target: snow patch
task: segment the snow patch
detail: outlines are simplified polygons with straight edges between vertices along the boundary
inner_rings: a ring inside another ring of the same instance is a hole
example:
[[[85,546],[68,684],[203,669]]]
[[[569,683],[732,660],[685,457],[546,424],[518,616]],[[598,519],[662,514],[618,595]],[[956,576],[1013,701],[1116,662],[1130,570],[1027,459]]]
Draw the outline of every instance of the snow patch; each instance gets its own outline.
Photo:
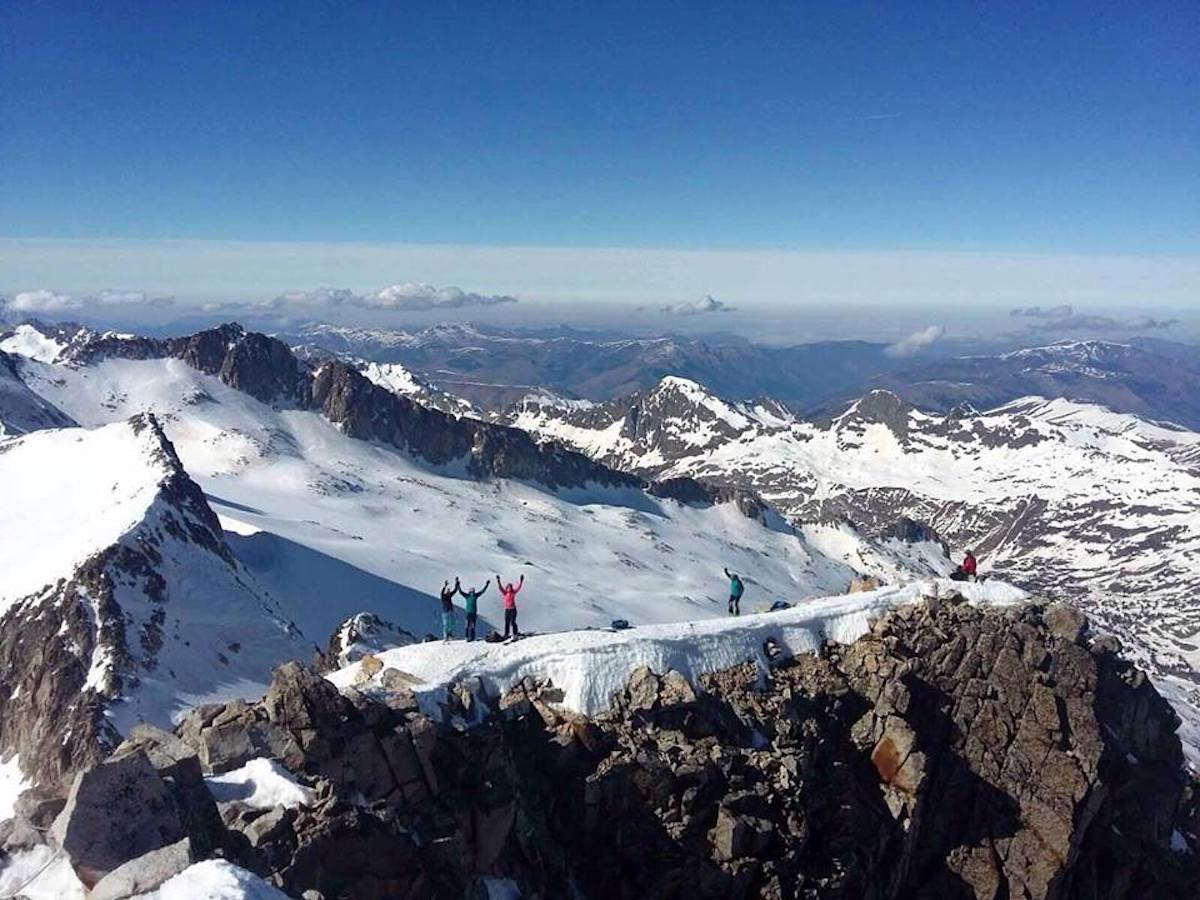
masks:
[[[257,809],[271,809],[277,806],[290,808],[312,805],[316,796],[312,789],[299,783],[290,772],[272,758],[257,758],[249,761],[241,768],[219,775],[205,776],[210,793],[217,802],[239,801]]]
[[[0,899],[18,896],[26,900],[85,900],[87,892],[75,874],[67,855],[44,845],[40,845],[27,850],[17,851],[8,857],[8,863],[0,869]]]
[[[189,867],[162,884],[157,891],[142,896],[142,900],[289,900],[287,895],[252,873],[223,860],[206,860]]]
[[[0,822],[11,818],[14,814],[15,801],[20,793],[30,786],[21,771],[19,757],[14,753],[9,759],[0,761]]]

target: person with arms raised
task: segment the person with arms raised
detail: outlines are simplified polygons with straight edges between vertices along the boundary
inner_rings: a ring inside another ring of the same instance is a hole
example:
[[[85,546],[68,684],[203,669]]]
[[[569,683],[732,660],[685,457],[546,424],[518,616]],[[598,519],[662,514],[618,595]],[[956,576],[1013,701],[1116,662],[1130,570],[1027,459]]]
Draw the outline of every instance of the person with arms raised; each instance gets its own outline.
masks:
[[[476,636],[477,611],[478,598],[484,594],[489,586],[490,582],[486,581],[481,588],[464,590],[459,588],[460,593],[464,599],[465,605],[465,637],[468,642],[474,641]]]
[[[502,583],[499,575],[497,573],[496,581],[502,596],[504,608],[504,620],[505,626],[504,635],[505,639],[509,638],[511,632],[513,639],[519,638],[520,634],[517,624],[517,611],[515,599],[517,594],[523,587],[524,576],[522,573],[516,585],[510,582],[506,585]]]

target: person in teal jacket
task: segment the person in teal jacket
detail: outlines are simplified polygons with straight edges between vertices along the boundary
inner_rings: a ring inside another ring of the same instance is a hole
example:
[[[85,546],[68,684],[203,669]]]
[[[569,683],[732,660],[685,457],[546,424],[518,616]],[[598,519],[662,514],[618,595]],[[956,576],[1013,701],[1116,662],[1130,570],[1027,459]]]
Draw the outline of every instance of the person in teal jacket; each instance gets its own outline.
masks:
[[[740,576],[736,573],[732,573],[726,568],[723,573],[730,581],[729,615],[740,616],[740,600],[744,592],[744,584]]]
[[[465,635],[468,642],[474,641],[476,636],[477,610],[478,598],[485,593],[490,583],[487,580],[481,589],[459,589],[465,604]]]

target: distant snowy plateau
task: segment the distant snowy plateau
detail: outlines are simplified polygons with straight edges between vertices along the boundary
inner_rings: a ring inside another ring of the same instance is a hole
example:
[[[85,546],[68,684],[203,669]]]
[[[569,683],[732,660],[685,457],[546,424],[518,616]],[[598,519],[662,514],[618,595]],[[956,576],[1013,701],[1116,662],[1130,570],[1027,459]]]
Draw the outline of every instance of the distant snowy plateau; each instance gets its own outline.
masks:
[[[703,624],[726,614],[725,566],[747,578],[747,613],[783,600],[797,608],[772,615],[797,632],[796,650],[921,592],[921,583],[947,575],[964,548],[974,548],[994,588],[973,587],[979,602],[1007,602],[1029,592],[1077,603],[1151,673],[1185,719],[1183,738],[1200,755],[1200,434],[1084,403],[1030,397],[987,411],[923,412],[880,390],[822,421],[805,420],[777,401],[727,402],[694,381],[669,376],[648,391],[597,404],[540,391],[504,409],[482,410],[395,364],[295,352],[282,342],[230,326],[169,341],[26,323],[0,333],[0,690],[7,697],[0,746],[10,781],[15,750],[27,775],[50,780],[97,756],[139,719],[167,725],[196,703],[260,694],[276,661],[309,658],[349,616],[367,609],[419,638],[441,628],[437,592],[445,579],[492,587],[480,602],[486,633],[501,615],[493,577],[526,578],[519,623],[530,633],[577,632],[571,639],[532,638],[506,663],[486,648],[408,651],[431,683],[484,663],[502,680],[528,671],[539,640],[583,710],[594,707],[599,658],[626,662],[622,648],[671,655],[694,636],[702,666],[729,660],[712,647],[751,647],[755,630]],[[852,580],[868,574],[888,585],[857,600],[843,596]],[[605,629],[617,618],[636,626],[616,643]],[[827,607],[843,624],[823,631]]]

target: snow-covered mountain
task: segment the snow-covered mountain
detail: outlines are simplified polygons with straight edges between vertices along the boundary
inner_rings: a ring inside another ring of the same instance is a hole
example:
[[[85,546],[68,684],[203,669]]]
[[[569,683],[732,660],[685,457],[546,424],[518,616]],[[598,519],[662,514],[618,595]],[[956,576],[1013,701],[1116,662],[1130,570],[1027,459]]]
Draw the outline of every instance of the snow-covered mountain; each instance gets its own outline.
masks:
[[[692,382],[668,377],[649,393],[585,409],[532,399],[511,409],[505,419],[533,434],[572,446],[615,468],[657,478],[686,476],[755,491],[796,524],[849,522],[857,532],[885,539],[904,518],[929,526],[958,552],[971,547],[983,556],[984,569],[1035,590],[1076,599],[1101,623],[1127,639],[1150,667],[1197,707],[1200,701],[1200,469],[1200,435],[1182,428],[1063,399],[1025,398],[982,414],[964,407],[943,415],[922,413],[888,392],[873,392],[825,422],[805,421],[775,402],[729,403]]]
[[[253,396],[257,385],[232,363],[209,375],[179,358],[99,358],[92,352],[86,365],[50,365],[27,359],[21,368],[26,383],[91,428],[146,409],[156,412],[188,470],[204,487],[218,513],[231,525],[233,546],[291,605],[292,616],[306,635],[325,634],[349,614],[379,601],[378,612],[416,634],[434,630],[436,589],[448,575],[481,582],[498,572],[512,578],[525,569],[532,585],[523,615],[531,629],[607,624],[617,617],[639,622],[671,620],[724,611],[723,564],[743,571],[752,582],[751,603],[843,590],[860,566],[842,543],[880,559],[873,571],[898,570],[895,557],[837,529],[827,529],[839,552],[827,555],[811,540],[798,536],[767,508],[739,500],[739,494],[673,481],[651,485],[555,447],[539,448],[522,431],[451,416],[419,406],[375,385],[351,367],[327,362],[312,373],[304,409],[291,394],[272,404]],[[553,585],[554,595],[539,603],[532,582]],[[923,548],[918,552],[944,569],[948,562]],[[350,593],[346,607],[329,598]]]
[[[544,389],[597,402],[651,388],[665,375],[678,375],[706,384],[724,396],[746,398],[768,393],[794,404],[811,404],[860,385],[873,376],[911,364],[884,353],[885,345],[860,341],[826,341],[793,346],[764,346],[730,335],[695,338],[673,335],[646,337],[608,331],[583,331],[564,326],[533,329],[503,329],[481,325],[448,323],[413,332],[314,323],[279,335],[288,344],[386,363],[398,362],[448,391],[489,409],[520,401],[525,393]]]
[[[6,509],[0,520],[0,747],[6,757],[14,749],[39,781],[51,783],[111,749],[132,724],[143,720],[162,725],[197,702],[255,695],[269,679],[269,665],[288,654],[306,655],[307,647],[272,600],[232,554],[216,518],[152,415],[138,415],[97,429],[68,428],[46,430],[0,441],[0,489]]]

